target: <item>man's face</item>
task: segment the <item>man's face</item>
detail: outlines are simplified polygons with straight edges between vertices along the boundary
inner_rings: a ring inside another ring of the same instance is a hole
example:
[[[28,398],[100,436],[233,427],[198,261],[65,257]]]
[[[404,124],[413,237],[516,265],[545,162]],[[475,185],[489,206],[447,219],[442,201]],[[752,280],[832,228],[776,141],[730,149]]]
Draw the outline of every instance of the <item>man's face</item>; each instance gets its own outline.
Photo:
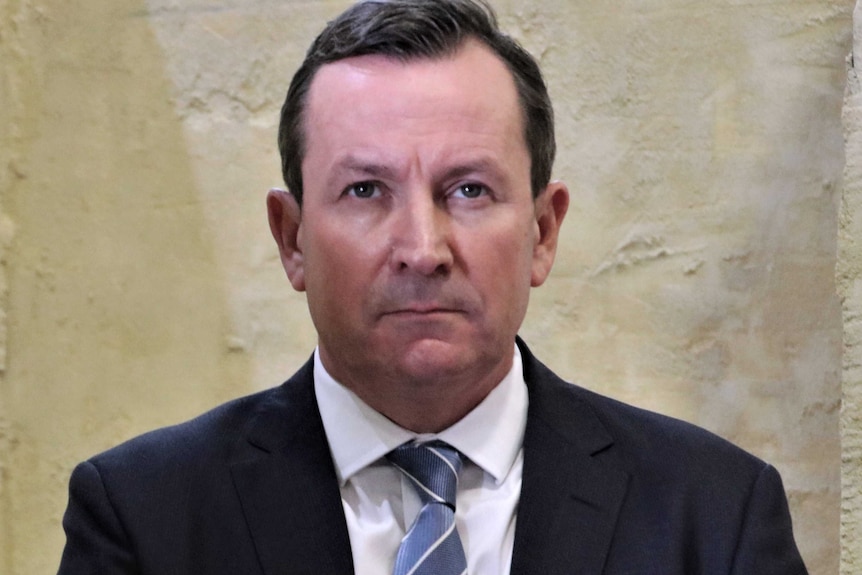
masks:
[[[569,197],[561,184],[552,184],[534,203],[530,187],[530,162],[514,80],[502,61],[481,43],[469,41],[452,57],[403,62],[380,56],[355,57],[323,66],[313,79],[307,101],[305,129],[307,147],[302,167],[304,194],[301,215],[288,194],[276,192],[270,198],[270,217],[292,287],[306,293],[324,364],[333,376],[352,388],[398,381],[442,386],[465,376],[491,389],[511,366],[514,338],[526,312],[530,287],[543,283],[551,267],[559,224]]]

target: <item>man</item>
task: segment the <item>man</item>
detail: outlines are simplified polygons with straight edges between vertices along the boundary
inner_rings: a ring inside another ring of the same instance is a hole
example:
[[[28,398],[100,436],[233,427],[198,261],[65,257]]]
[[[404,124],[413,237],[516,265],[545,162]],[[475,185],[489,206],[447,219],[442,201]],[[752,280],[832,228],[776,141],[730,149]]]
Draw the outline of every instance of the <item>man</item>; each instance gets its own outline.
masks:
[[[279,141],[287,190],[271,190],[267,198],[270,225],[292,287],[304,292],[320,339],[312,359],[281,387],[234,401],[185,424],[147,434],[81,464],[72,475],[61,574],[143,574],[444,573],[503,574],[805,574],[793,539],[787,503],[775,469],[701,429],[607,399],[563,382],[536,360],[516,335],[524,317],[531,288],[542,284],[550,272],[569,196],[565,185],[549,180],[555,150],[551,106],[537,64],[518,45],[497,30],[491,10],[470,0],[394,0],[360,2],[329,24],[314,43],[292,82],[282,113]]]

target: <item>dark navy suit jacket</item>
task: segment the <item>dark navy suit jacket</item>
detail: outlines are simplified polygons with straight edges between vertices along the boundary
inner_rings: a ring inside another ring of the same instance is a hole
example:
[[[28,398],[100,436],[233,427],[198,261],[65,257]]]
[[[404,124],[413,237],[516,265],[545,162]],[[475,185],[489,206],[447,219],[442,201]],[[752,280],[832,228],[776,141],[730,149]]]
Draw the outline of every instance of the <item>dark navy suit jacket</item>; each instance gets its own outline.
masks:
[[[686,423],[631,407],[562,381],[536,359],[520,341],[529,396],[522,489],[518,511],[511,575],[672,575],[677,574],[794,575],[807,573],[793,539],[787,503],[779,475],[771,466],[710,433]],[[67,540],[59,575],[239,575],[350,574],[354,572],[337,479],[314,396],[311,361],[282,386],[231,402],[186,423],[145,434],[80,464],[71,476],[69,505],[64,518]]]

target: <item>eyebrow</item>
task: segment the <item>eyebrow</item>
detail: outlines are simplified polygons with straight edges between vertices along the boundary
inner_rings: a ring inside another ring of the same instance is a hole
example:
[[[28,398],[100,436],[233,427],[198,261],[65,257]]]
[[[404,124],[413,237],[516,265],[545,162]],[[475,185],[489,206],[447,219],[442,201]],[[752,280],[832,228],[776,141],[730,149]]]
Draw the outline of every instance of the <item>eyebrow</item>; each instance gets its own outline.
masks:
[[[330,170],[330,179],[335,180],[347,174],[357,174],[374,179],[388,180],[397,179],[399,170],[375,159],[365,159],[354,155],[348,154],[333,163]],[[507,180],[505,169],[492,159],[485,157],[480,157],[453,164],[441,174],[440,180],[449,181],[480,173],[489,174],[491,178],[500,181]]]
[[[456,179],[476,173],[487,173],[497,178],[503,179],[503,172],[499,167],[496,162],[486,158],[481,158],[474,160],[468,161],[462,164],[458,164],[446,171],[445,176],[449,179]]]
[[[336,161],[331,168],[331,173],[340,173],[349,172],[365,174],[372,177],[386,179],[394,177],[396,170],[382,163],[374,161],[367,161],[351,155],[345,157]]]

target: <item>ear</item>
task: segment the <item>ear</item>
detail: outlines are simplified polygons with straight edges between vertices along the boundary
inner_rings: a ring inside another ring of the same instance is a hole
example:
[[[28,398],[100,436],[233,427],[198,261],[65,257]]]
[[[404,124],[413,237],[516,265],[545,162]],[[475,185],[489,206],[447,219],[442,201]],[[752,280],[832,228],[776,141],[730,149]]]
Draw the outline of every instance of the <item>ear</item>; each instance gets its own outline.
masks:
[[[280,189],[270,189],[266,197],[269,225],[274,238],[278,246],[281,261],[287,276],[294,289],[298,291],[305,291],[304,268],[304,262],[301,244],[301,209],[296,199],[290,192]]]
[[[539,195],[534,201],[535,215],[538,231],[537,241],[534,247],[532,267],[531,286],[536,287],[542,285],[547,278],[553,265],[558,241],[560,227],[566,214],[569,204],[569,191],[563,182],[556,181],[550,183]]]

